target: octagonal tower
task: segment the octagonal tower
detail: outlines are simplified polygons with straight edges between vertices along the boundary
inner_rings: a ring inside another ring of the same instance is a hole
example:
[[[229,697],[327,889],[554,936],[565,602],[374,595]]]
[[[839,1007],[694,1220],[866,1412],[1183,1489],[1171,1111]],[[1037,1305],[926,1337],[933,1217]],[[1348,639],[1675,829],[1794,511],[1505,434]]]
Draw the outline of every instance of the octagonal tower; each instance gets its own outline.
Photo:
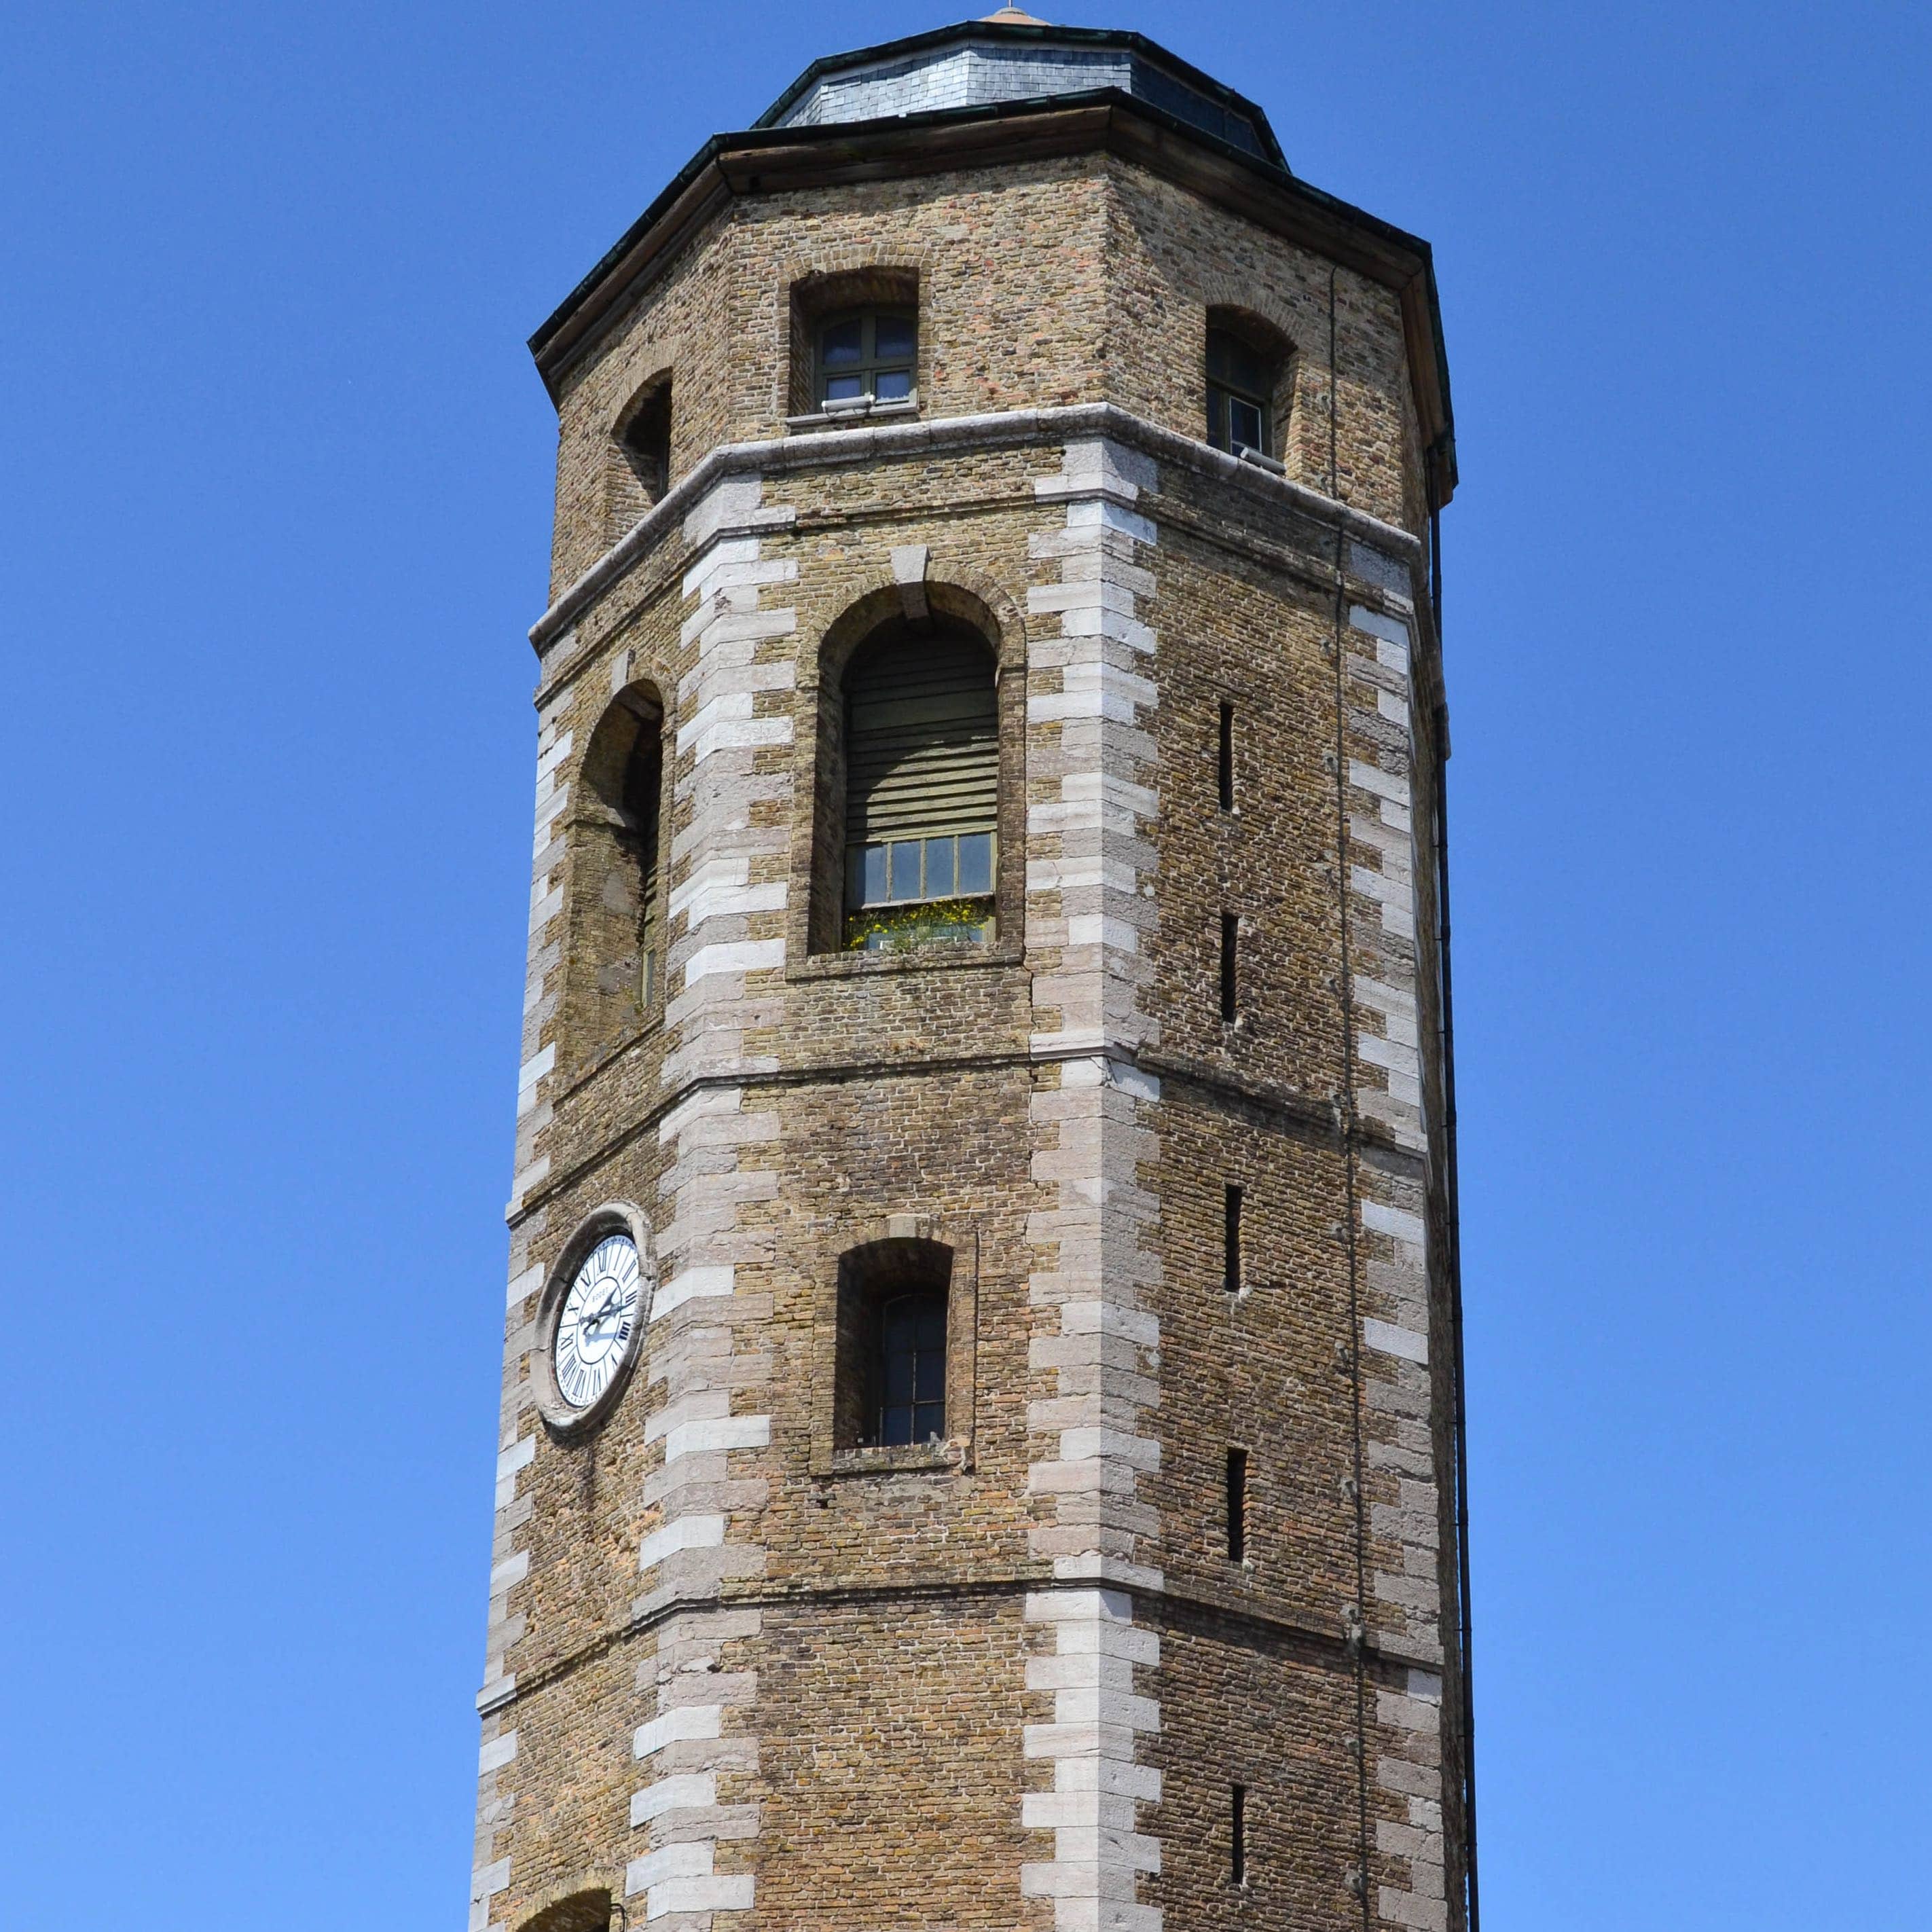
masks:
[[[1427,247],[1293,178],[1260,109],[1136,34],[1046,28],[1012,14],[817,63],[751,130],[710,140],[539,331],[532,346],[561,421],[551,605],[537,623],[538,800],[472,1928],[525,1932],[648,1922],[727,1932],[854,1932],[886,1926],[1087,1932],[1462,1926],[1469,1889],[1454,1157],[1441,897],[1444,718],[1428,558],[1455,473],[1445,372]]]

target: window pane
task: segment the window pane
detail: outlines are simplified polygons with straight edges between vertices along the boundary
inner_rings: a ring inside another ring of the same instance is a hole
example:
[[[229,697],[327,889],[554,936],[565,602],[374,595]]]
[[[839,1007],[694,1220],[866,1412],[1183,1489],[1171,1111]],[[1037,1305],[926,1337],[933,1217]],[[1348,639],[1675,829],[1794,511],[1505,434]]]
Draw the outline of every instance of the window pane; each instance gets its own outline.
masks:
[[[912,358],[915,352],[916,326],[911,317],[881,314],[876,320],[876,358],[883,361]]]
[[[992,892],[992,834],[986,832],[962,836],[958,842],[958,872],[956,891],[962,896],[981,896]]]
[[[1207,369],[1210,377],[1256,397],[1264,396],[1273,386],[1273,373],[1268,358],[1239,338],[1225,330],[1210,330],[1207,344]]]
[[[886,1302],[880,1314],[877,1440],[884,1444],[905,1444],[938,1439],[944,1435],[946,1295],[943,1292],[917,1292],[897,1295]]]
[[[1225,392],[1211,385],[1208,390],[1208,440],[1213,447],[1226,451],[1228,447],[1226,427],[1226,398]]]
[[[827,400],[852,399],[861,397],[867,393],[862,377],[856,375],[829,376],[825,385],[824,399]]]
[[[821,338],[821,362],[827,368],[856,365],[862,358],[862,321],[856,319],[827,327]]]
[[[910,1402],[914,1396],[914,1372],[916,1357],[908,1342],[903,1340],[896,1342],[889,1340],[883,1368],[883,1399],[887,1407]]]
[[[1228,404],[1232,445],[1263,451],[1264,440],[1262,412],[1252,404],[1231,397]]]
[[[884,903],[887,898],[887,848],[883,844],[873,844],[863,848],[861,904]]]
[[[890,897],[894,902],[914,900],[920,896],[920,841],[896,842],[891,847],[891,873]]]
[[[1272,386],[1270,371],[1263,358],[1244,344],[1234,344],[1229,358],[1228,376],[1232,386],[1247,390],[1251,394],[1264,394]]]
[[[874,392],[878,399],[883,400],[908,399],[912,389],[912,372],[909,370],[888,370],[879,371],[875,379]]]
[[[934,898],[951,897],[954,892],[955,850],[956,842],[950,837],[927,839],[925,842],[925,898]]]

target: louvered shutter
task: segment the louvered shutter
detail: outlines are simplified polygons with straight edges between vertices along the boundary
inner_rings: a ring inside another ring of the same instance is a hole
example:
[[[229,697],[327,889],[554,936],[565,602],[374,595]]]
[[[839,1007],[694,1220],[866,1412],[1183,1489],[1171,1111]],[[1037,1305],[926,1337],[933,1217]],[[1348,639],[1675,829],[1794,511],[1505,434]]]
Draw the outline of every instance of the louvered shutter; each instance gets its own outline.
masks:
[[[854,844],[993,828],[996,818],[998,770],[998,727],[992,657],[984,645],[974,640],[940,635],[910,638],[862,664],[848,684],[848,842]]]

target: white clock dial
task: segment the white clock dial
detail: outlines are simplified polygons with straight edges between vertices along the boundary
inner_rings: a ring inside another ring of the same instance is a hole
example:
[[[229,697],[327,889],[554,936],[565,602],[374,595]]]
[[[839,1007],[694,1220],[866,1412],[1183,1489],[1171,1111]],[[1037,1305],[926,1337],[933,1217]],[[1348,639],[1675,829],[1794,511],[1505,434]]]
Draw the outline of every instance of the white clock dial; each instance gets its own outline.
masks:
[[[622,1366],[641,1318],[644,1286],[638,1247],[628,1235],[613,1234],[602,1240],[581,1264],[565,1298],[557,1322],[553,1348],[554,1370],[558,1393],[571,1409],[586,1409],[605,1392]]]

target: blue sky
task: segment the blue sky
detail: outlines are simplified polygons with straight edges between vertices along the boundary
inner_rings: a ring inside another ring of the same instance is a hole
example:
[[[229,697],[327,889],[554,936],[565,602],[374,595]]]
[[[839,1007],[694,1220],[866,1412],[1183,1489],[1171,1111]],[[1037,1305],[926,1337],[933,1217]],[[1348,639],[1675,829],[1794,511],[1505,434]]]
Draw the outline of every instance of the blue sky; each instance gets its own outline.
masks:
[[[951,18],[904,6],[205,4],[8,8],[0,611],[8,645],[1,983],[12,1018],[0,1212],[14,1356],[0,1552],[0,1857],[13,1922],[300,1931],[459,1924],[466,1892],[532,760],[526,626],[543,606],[553,420],[522,340],[710,132],[748,123],[812,57]],[[1484,1885],[1488,1932],[1910,1924],[1921,1910],[1928,1454],[1926,554],[1929,28],[1905,6],[1122,4],[1080,23],[1138,27],[1262,102],[1297,172],[1436,244],[1464,480],[1445,526]]]

